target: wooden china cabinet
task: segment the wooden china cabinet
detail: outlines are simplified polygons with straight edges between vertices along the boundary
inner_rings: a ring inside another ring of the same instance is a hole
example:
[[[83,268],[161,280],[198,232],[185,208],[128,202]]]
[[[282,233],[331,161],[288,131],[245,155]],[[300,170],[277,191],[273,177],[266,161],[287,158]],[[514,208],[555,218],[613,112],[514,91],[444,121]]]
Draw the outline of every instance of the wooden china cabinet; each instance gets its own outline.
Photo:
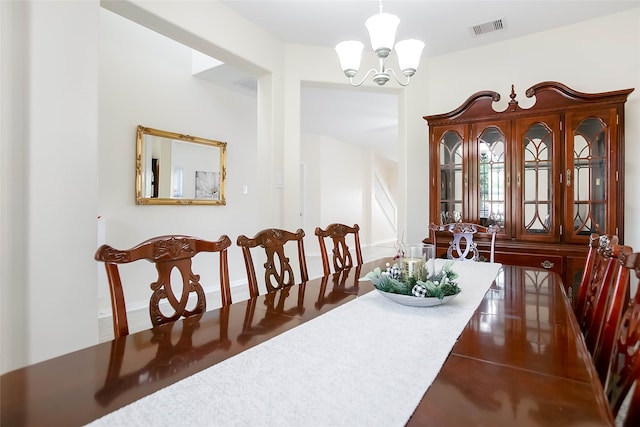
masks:
[[[430,163],[430,222],[439,223],[461,220],[485,225],[498,224],[502,229],[497,237],[495,261],[505,264],[541,267],[558,272],[562,277],[570,297],[576,294],[588,248],[588,238],[591,233],[616,234],[623,241],[624,230],[624,105],[632,89],[590,94],[578,92],[558,82],[542,82],[526,90],[526,97],[535,97],[535,105],[527,110],[519,107],[513,85],[507,109],[500,112],[493,110],[492,103],[500,100],[500,95],[492,90],[474,93],[458,108],[448,113],[424,117],[429,127]],[[444,254],[451,238],[444,233],[437,238],[438,254]],[[478,245],[481,253],[487,254],[488,242],[479,237]]]

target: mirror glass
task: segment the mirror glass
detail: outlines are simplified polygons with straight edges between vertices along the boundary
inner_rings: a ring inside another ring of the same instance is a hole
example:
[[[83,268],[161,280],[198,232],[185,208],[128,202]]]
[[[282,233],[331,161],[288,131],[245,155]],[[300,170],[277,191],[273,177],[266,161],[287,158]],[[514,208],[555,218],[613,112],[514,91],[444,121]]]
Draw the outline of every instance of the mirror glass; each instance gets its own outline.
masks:
[[[226,143],[187,135],[138,126],[136,142],[136,204],[205,204],[226,205],[224,193],[226,173],[225,165]]]

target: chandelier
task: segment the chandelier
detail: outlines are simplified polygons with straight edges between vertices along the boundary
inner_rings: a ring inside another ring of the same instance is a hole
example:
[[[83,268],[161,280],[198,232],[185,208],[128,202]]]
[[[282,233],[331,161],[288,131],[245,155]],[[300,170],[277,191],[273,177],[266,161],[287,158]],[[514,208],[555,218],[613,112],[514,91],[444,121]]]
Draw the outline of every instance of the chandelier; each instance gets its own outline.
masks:
[[[365,23],[371,42],[372,47],[379,59],[379,69],[370,69],[359,83],[354,82],[354,78],[357,74],[360,67],[362,53],[364,46],[362,42],[353,40],[340,42],[335,47],[342,70],[349,79],[352,86],[361,86],[369,76],[373,75],[373,81],[379,85],[383,85],[387,83],[392,75],[400,86],[408,86],[410,78],[415,74],[419,64],[421,53],[425,45],[422,41],[413,39],[404,40],[394,44],[399,20],[397,16],[383,12],[382,0],[379,0],[379,13],[369,18]],[[406,80],[402,81],[393,69],[385,68],[385,60],[395,47],[399,67]]]

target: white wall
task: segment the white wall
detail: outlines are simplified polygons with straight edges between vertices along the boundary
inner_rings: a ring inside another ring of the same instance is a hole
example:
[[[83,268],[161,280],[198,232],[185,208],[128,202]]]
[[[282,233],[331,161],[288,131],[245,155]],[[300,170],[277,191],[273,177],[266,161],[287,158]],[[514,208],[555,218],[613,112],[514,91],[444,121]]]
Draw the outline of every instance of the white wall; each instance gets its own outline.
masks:
[[[383,220],[380,208],[373,199],[373,168],[379,164],[384,176],[393,168],[396,174],[395,162],[376,161],[375,153],[322,135],[305,135],[301,138],[301,160],[305,165],[306,176],[304,192],[306,194],[304,211],[305,215],[304,225],[306,236],[314,236],[315,226],[325,227],[332,223],[342,223],[348,225],[359,224],[361,228],[360,234],[362,247],[375,243],[395,241],[395,230]],[[314,237],[306,253],[319,254],[319,249]]]
[[[405,230],[397,230],[397,214],[395,227],[375,200],[375,192],[373,189],[372,194],[372,207],[368,241],[375,245],[383,245],[388,246],[389,243],[396,244],[398,240],[402,238],[402,232]],[[371,172],[373,176],[368,180],[371,182],[376,179],[375,175],[379,176],[381,183],[386,189],[395,204],[397,210],[397,201],[403,197],[402,193],[398,185],[398,175],[399,173],[398,162],[386,159],[376,155],[370,162],[373,166]]]
[[[0,235],[2,242],[2,338],[2,371],[38,361],[93,344],[97,339],[96,303],[97,299],[96,268],[91,255],[96,249],[96,218],[98,194],[96,188],[98,125],[97,87],[98,63],[97,53],[99,4],[95,1],[79,2],[2,2],[2,85],[2,228]]]
[[[320,198],[320,210],[321,214],[320,223],[324,225],[336,222],[351,224],[362,222],[362,219],[370,209],[370,201],[368,197],[370,190],[370,156],[365,154],[363,149],[328,138],[321,141],[322,147],[322,155],[317,159],[322,171],[321,187],[315,192]]]
[[[27,326],[25,309],[13,310],[12,307],[28,307],[26,286],[11,286],[15,283],[26,284],[26,243],[23,237],[27,229],[26,212],[26,195],[21,182],[25,182],[28,175],[25,144],[14,144],[13,141],[25,141],[27,133],[28,113],[28,105],[24,96],[28,87],[26,52],[29,16],[25,3],[10,2],[1,2],[0,7],[0,188],[1,207],[0,213],[0,372],[25,363],[28,349],[24,337]]]

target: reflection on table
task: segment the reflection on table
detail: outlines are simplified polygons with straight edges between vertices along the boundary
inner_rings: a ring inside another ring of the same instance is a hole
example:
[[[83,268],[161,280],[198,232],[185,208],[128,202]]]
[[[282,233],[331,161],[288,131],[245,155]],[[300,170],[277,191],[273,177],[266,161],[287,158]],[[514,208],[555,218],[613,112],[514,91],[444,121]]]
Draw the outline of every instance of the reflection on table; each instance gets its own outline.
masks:
[[[457,426],[461,425],[528,426],[612,425],[612,418],[596,373],[574,317],[559,276],[547,270],[505,266],[467,325],[438,376],[424,396],[408,425]]]

